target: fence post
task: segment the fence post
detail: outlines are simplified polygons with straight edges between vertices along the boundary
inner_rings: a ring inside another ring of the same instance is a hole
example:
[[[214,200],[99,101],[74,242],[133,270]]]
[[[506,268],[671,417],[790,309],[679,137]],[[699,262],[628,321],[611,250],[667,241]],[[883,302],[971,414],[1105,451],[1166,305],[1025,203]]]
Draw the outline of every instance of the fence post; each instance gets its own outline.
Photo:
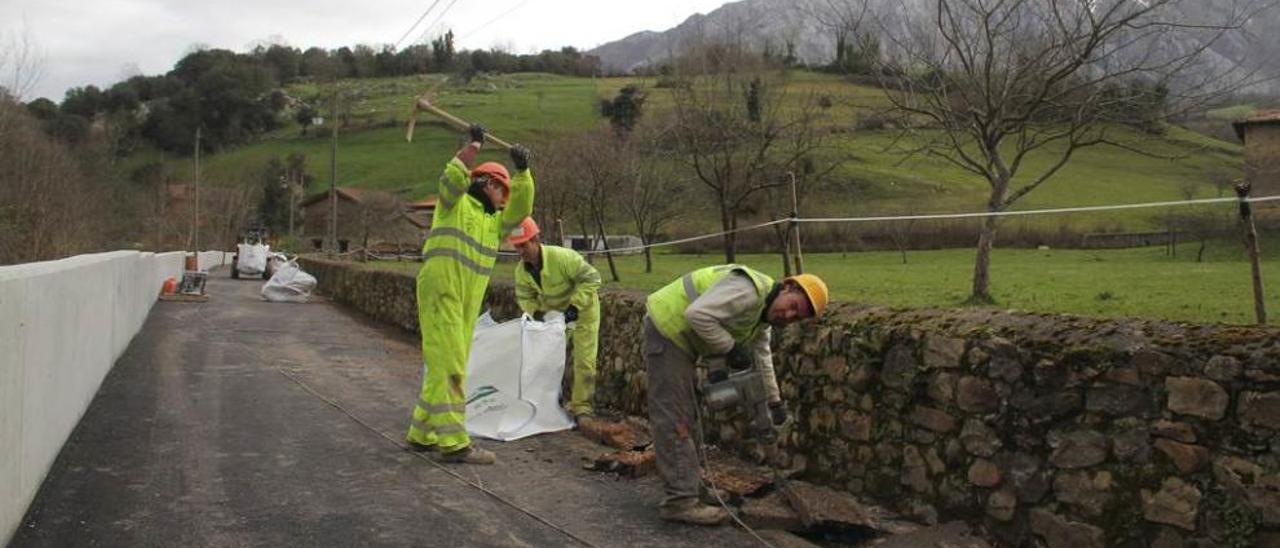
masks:
[[[1252,271],[1252,283],[1255,305],[1256,320],[1258,325],[1265,325],[1267,321],[1265,305],[1265,295],[1261,268],[1258,238],[1255,224],[1252,214],[1252,208],[1251,203],[1247,201],[1251,191],[1251,182],[1243,181],[1235,185],[1236,193],[1240,200],[1239,208],[1242,224],[1245,245],[1250,259]]]
[[[788,227],[794,236],[794,251],[793,255],[794,263],[794,270],[796,274],[804,274],[803,259],[799,226],[796,220],[799,217],[798,208],[797,187],[794,172],[788,172],[790,179],[792,209],[791,214],[791,220]]]

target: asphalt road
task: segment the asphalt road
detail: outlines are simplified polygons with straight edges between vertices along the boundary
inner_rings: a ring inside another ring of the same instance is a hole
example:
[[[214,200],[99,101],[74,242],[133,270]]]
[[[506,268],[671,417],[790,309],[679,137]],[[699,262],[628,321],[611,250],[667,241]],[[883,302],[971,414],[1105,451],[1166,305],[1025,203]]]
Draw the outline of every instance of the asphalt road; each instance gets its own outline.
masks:
[[[400,439],[418,390],[420,361],[417,340],[319,299],[307,304],[264,303],[257,295],[262,281],[230,280],[222,270],[210,278],[208,304],[157,303],[143,329],[113,369],[55,463],[11,546],[343,546],[364,545],[473,546],[572,546],[576,542],[560,531],[498,501],[397,447],[378,432]],[[499,454],[496,467],[456,466],[451,469],[594,544],[604,546],[747,546],[753,541],[734,528],[709,529],[661,523],[654,504],[662,497],[656,479],[624,480],[582,469],[583,459],[605,450],[575,434],[563,433],[504,443],[478,442]],[[304,384],[369,425],[362,425],[304,388]]]

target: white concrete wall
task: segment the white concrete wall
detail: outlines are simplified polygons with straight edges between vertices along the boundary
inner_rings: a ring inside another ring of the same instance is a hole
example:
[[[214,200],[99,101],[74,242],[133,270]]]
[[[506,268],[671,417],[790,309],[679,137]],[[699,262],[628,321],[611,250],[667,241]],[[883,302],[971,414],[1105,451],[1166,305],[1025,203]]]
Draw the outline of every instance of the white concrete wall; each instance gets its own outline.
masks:
[[[63,260],[0,267],[0,546],[8,543],[66,439],[81,418],[108,371],[143,324],[167,277],[181,278],[184,256],[182,252],[158,254],[129,251],[119,251],[71,257]]]
[[[229,265],[235,252],[219,251],[202,251],[197,254],[197,269],[203,271],[208,271],[212,268],[223,265]]]

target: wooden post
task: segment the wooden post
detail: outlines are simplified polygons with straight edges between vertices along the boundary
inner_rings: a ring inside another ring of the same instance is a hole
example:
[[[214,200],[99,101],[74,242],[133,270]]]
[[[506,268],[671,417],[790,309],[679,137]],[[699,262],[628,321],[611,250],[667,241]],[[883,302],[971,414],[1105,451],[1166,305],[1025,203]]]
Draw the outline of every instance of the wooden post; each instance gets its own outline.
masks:
[[[562,219],[558,218],[557,217],[556,221],[558,240],[555,245],[561,246],[565,246],[572,249],[572,242],[570,242],[566,245],[565,239],[564,224]]]
[[[1256,320],[1258,325],[1265,325],[1267,321],[1265,306],[1265,296],[1257,232],[1252,215],[1252,208],[1251,203],[1247,201],[1251,191],[1251,182],[1241,182],[1236,184],[1235,189],[1240,200],[1239,207],[1244,237],[1244,242],[1250,259],[1252,271],[1252,282],[1255,305]]]
[[[332,98],[331,107],[331,143],[329,201],[330,209],[328,222],[329,253],[334,254],[340,252],[337,236],[337,197],[336,190],[337,164],[338,110],[339,93],[335,82],[335,87]]]
[[[291,244],[295,237],[295,189],[292,170],[287,170],[286,181],[285,183],[289,202],[289,219],[288,234]]]
[[[802,248],[799,228],[799,224],[794,219],[799,218],[796,179],[793,172],[789,172],[791,192],[792,211],[791,216],[793,220],[790,223],[790,229],[794,237],[794,248],[793,257],[795,274],[800,274],[804,273]]]

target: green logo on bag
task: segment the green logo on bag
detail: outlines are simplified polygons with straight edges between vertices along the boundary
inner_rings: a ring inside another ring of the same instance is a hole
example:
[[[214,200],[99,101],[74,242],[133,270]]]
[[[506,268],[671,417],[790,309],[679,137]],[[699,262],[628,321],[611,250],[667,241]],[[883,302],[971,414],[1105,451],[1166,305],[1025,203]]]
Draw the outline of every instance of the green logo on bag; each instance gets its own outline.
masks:
[[[476,389],[472,396],[465,402],[468,405],[478,400],[499,392],[497,388],[490,385],[486,385]]]

